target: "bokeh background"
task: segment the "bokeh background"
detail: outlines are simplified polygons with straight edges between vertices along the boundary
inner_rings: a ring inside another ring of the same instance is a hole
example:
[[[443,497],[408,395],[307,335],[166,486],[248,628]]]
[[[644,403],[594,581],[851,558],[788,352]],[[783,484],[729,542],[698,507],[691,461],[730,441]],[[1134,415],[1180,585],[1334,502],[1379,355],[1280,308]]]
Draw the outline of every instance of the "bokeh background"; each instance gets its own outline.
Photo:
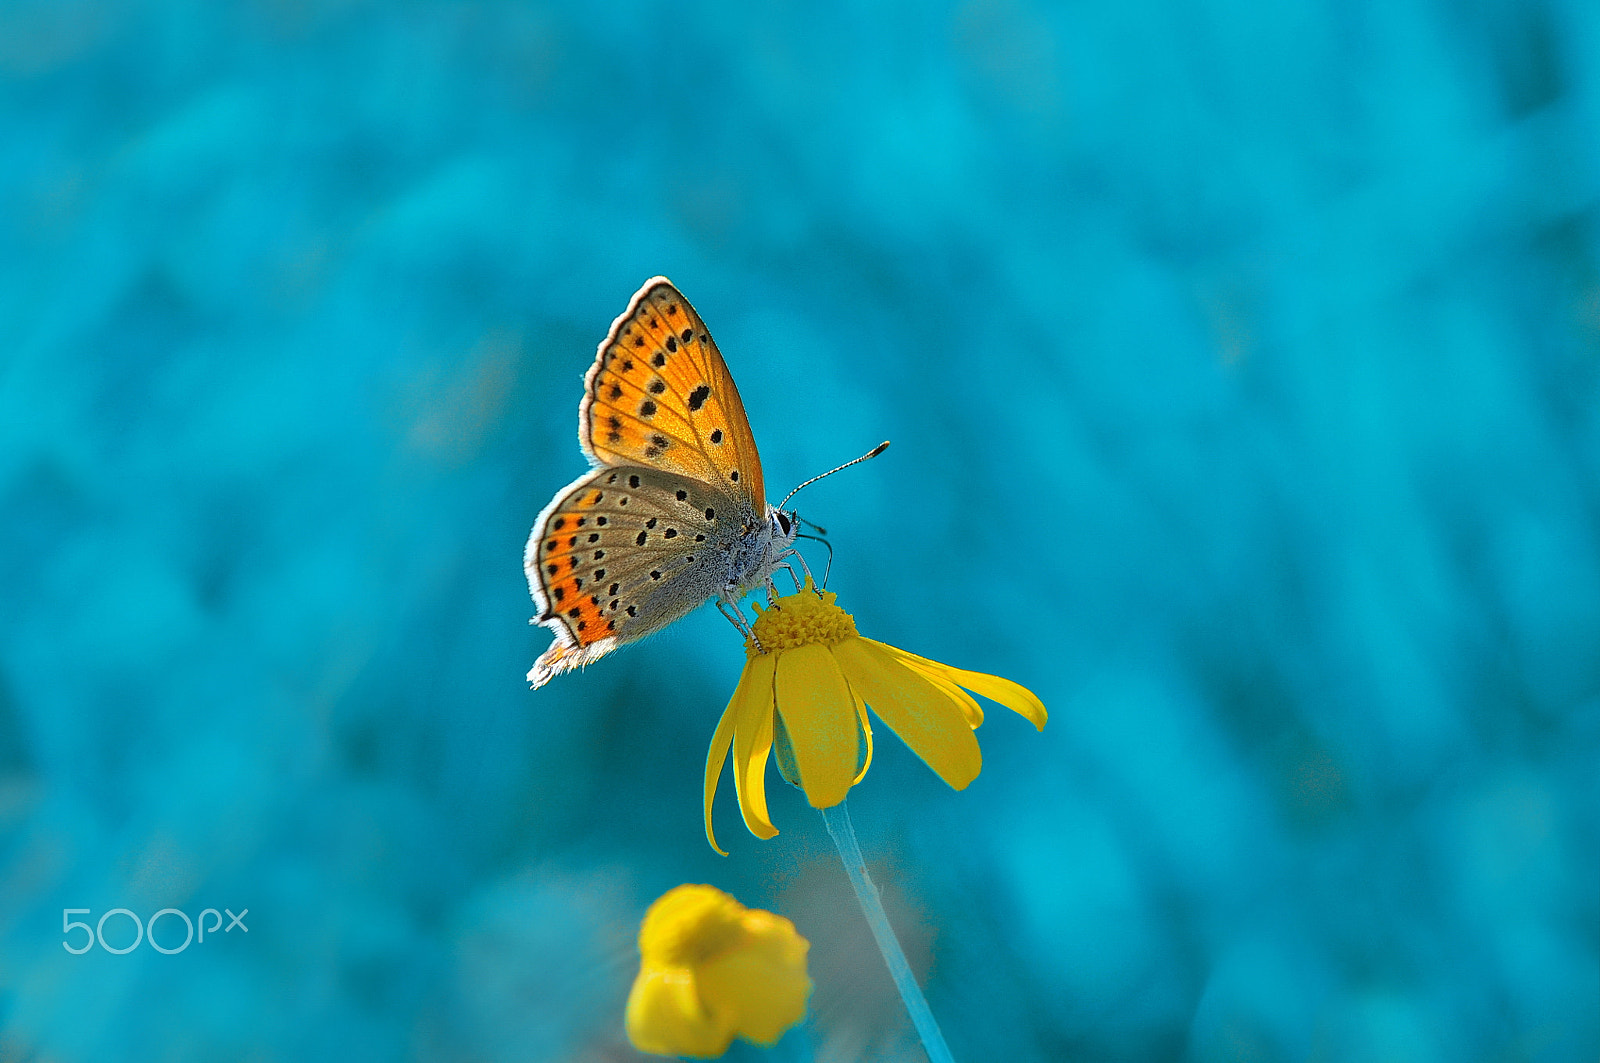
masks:
[[[535,514],[581,468],[574,416],[594,346],[644,278],[668,274],[706,316],[744,392],[774,494],[889,437],[886,456],[806,490],[798,508],[832,533],[832,587],[875,638],[1031,685],[1053,711],[1044,734],[997,707],[981,731],[986,771],[957,795],[889,736],[850,806],[877,878],[958,1060],[1587,1061],[1600,1055],[1600,8],[1587,0],[1238,0],[616,3],[9,0],[0,24],[0,1060],[630,1060],[620,1021],[643,908],[674,883],[707,881],[791,917],[812,941],[812,1018],[764,1059],[921,1059],[816,815],[772,776],[775,841],[744,833],[728,788],[716,812],[726,860],[703,841],[699,793],[705,746],[742,663],[738,637],[713,610],[532,694],[522,677],[548,636],[531,628],[520,551]],[[175,955],[64,951],[61,910],[249,908],[246,925]]]

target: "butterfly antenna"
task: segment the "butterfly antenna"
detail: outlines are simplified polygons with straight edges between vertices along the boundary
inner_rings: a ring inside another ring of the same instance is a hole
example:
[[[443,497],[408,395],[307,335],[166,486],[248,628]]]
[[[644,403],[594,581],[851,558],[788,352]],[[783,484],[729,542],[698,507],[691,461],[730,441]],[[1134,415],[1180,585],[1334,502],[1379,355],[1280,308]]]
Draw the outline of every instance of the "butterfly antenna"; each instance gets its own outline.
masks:
[[[867,453],[805,481],[791,491],[776,508],[782,510],[787,501],[801,490],[817,481],[847,468],[875,457],[882,453],[889,445],[889,441],[884,441]]]

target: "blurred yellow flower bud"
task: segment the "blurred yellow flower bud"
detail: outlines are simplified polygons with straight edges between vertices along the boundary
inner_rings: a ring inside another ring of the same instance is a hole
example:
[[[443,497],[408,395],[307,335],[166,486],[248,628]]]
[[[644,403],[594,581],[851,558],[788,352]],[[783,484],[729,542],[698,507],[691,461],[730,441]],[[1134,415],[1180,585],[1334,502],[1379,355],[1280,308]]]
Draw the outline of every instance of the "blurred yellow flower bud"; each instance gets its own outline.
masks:
[[[772,1045],[803,1017],[812,985],[806,970],[807,943],[789,920],[758,909],[748,909],[728,894],[707,885],[680,885],[659,898],[647,912],[639,932],[641,967],[630,994],[626,1015],[627,1034],[635,1048],[647,1053],[707,1058],[722,1055],[736,1036],[761,1045]]]

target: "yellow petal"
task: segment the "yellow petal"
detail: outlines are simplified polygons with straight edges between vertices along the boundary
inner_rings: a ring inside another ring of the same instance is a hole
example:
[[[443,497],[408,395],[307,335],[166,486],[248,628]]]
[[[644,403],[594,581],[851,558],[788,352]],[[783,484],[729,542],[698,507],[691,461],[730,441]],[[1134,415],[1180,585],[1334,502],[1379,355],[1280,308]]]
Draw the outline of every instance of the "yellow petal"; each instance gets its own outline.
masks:
[[[704,822],[707,839],[713,849],[721,855],[728,855],[716,844],[712,822],[712,815],[715,793],[733,738],[737,715],[735,711],[740,689],[736,687],[735,693],[720,720],[714,734],[708,753],[704,783]]]
[[[985,714],[974,698],[940,671],[929,667],[923,659],[882,643],[877,644],[890,652],[898,660],[935,684],[958,704],[970,728],[976,730],[983,722]]]
[[[777,707],[787,729],[807,799],[814,808],[833,807],[845,798],[857,769],[858,756],[855,702],[846,679],[828,646],[812,643],[779,653],[776,678]]]
[[[981,752],[959,704],[912,667],[900,662],[879,643],[859,637],[835,644],[832,651],[845,670],[852,688],[860,693],[874,711],[920,758],[954,789],[963,790],[981,771]]]
[[[897,656],[913,660],[928,670],[939,672],[958,685],[1005,706],[1022,715],[1042,731],[1047,721],[1047,712],[1040,699],[1028,688],[999,676],[952,667],[869,639],[864,639]]]
[[[860,728],[864,747],[859,770],[851,784],[853,786],[861,782],[870,768],[873,759],[874,741],[866,704],[858,692],[851,689],[856,709],[857,724]]]
[[[709,1011],[730,1015],[734,1034],[758,1044],[772,1046],[784,1032],[803,1018],[812,984],[806,970],[807,941],[796,933],[790,920],[754,909],[744,919],[748,933],[740,946],[700,965],[696,973],[701,996]]]
[[[794,761],[793,747],[781,715],[775,714],[773,752],[775,762],[781,778],[795,788],[803,789],[798,769]]]
[[[769,819],[764,787],[764,775],[773,739],[773,677],[778,658],[777,654],[763,654],[748,662],[733,698],[737,719],[734,737],[734,763],[735,779],[741,812],[748,829],[759,838],[769,839],[779,833]]]
[[[715,1015],[702,1005],[694,975],[687,968],[644,966],[635,980],[627,1003],[625,1023],[629,1039],[639,1051],[655,1054],[709,1058],[724,1054],[734,1035],[734,1016],[726,1013]]]

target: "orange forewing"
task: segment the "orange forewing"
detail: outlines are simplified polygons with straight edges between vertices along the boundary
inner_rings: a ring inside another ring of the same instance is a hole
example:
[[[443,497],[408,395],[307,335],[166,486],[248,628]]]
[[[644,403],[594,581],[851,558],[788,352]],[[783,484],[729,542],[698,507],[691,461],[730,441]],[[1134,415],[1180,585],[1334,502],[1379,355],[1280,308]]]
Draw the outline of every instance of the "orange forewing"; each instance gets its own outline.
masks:
[[[761,466],[746,413],[732,377],[702,318],[668,280],[658,277],[647,282],[613,324],[586,379],[586,397],[580,416],[580,440],[586,452],[601,465],[643,465],[667,469],[707,483],[726,483],[730,492],[749,498],[755,515],[765,514]]]

